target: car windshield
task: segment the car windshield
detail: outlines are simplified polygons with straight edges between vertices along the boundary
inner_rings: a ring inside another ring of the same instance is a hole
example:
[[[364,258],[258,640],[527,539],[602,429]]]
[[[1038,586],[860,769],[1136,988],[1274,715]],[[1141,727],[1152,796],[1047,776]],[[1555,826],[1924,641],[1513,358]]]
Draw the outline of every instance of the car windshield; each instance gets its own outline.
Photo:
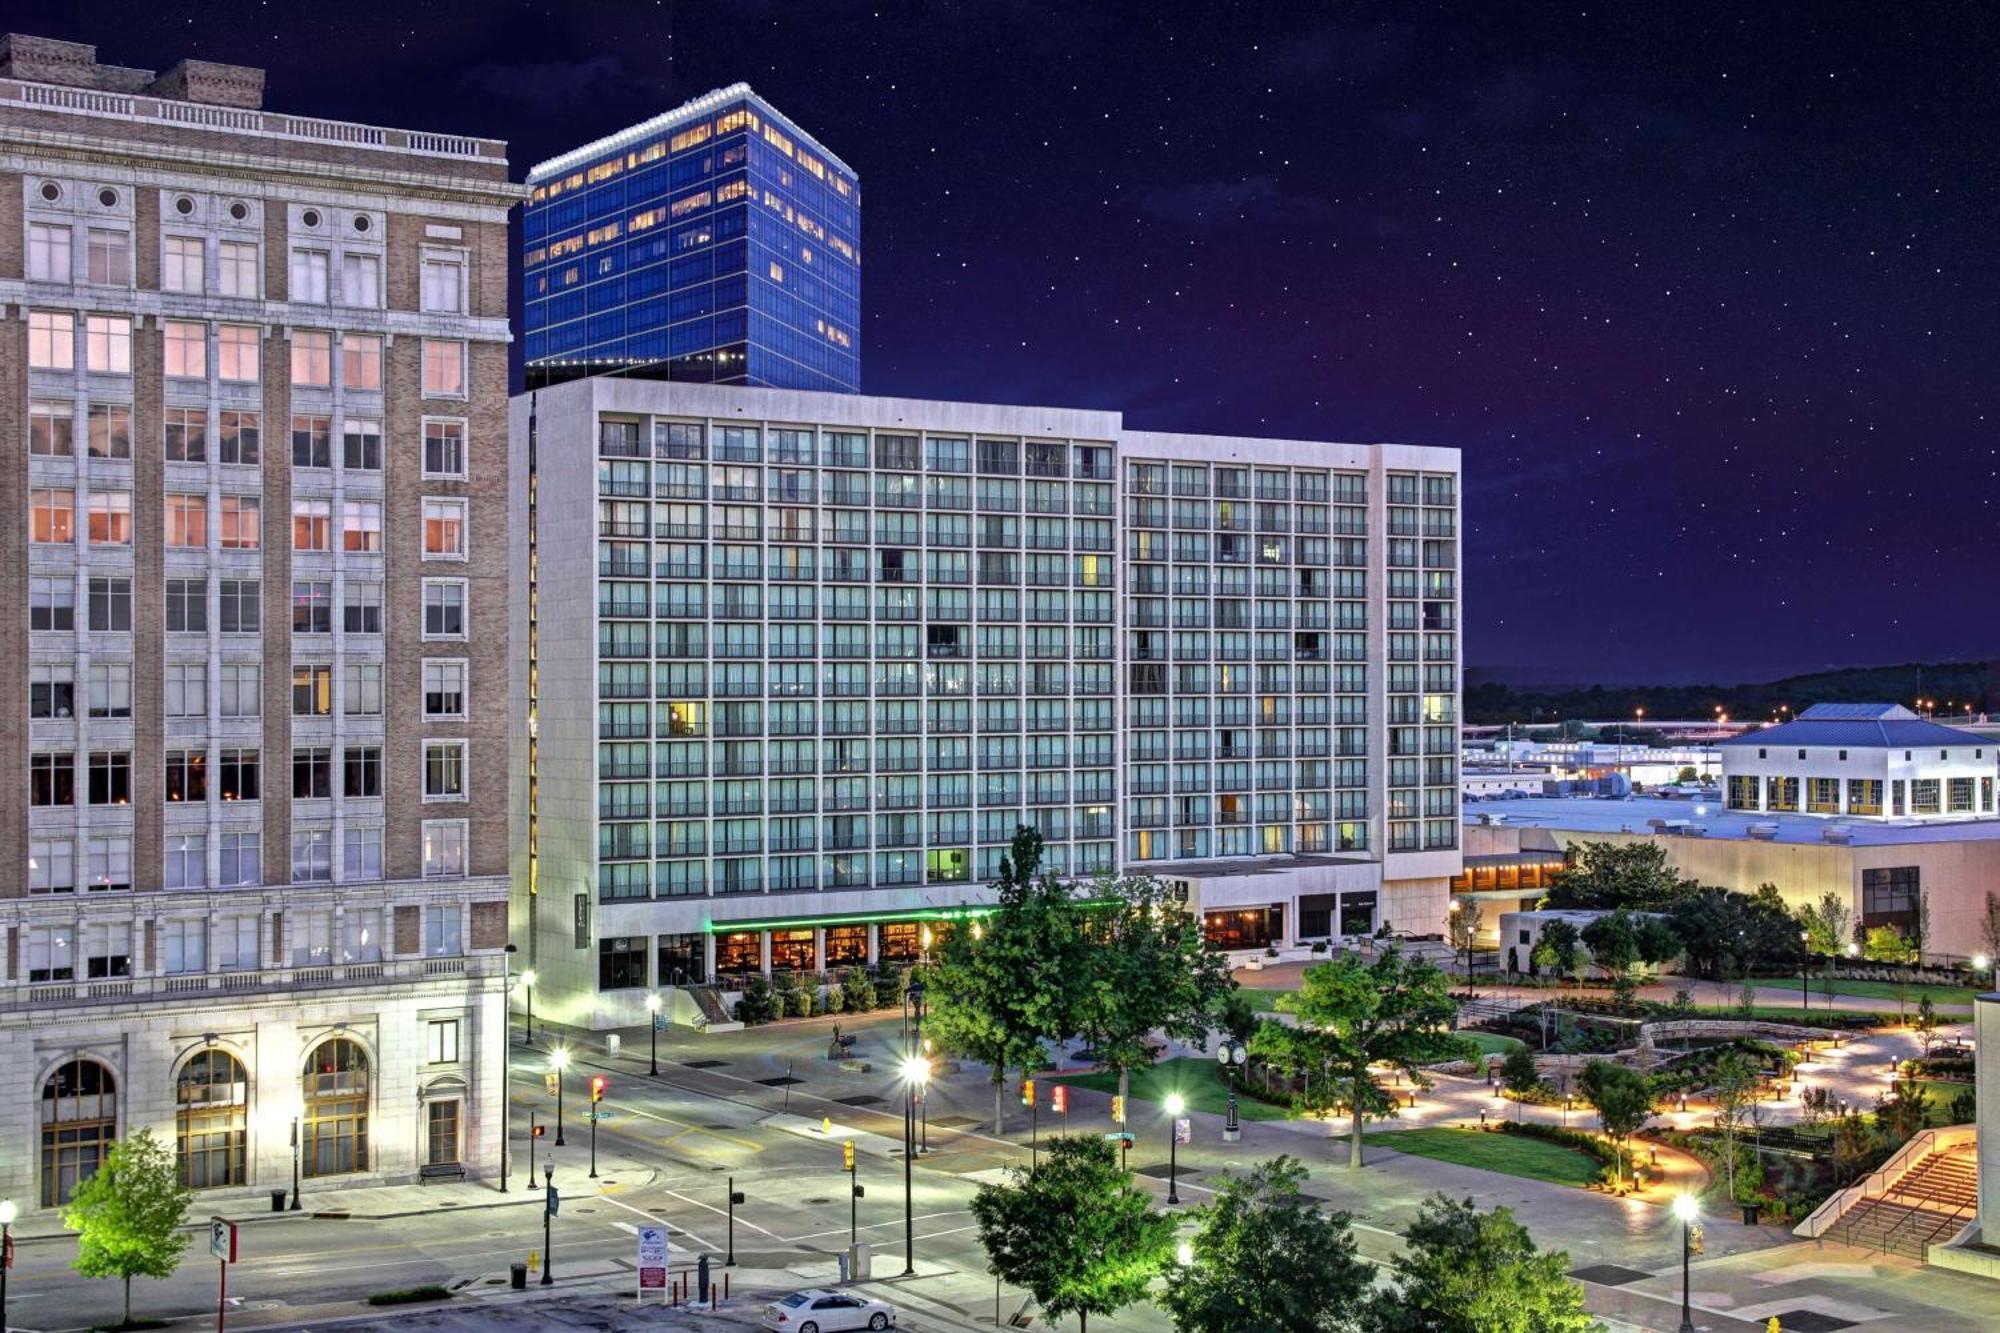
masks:
[[[797,1307],[806,1303],[811,1299],[811,1295],[807,1293],[795,1293],[782,1299],[778,1304],[788,1307]]]

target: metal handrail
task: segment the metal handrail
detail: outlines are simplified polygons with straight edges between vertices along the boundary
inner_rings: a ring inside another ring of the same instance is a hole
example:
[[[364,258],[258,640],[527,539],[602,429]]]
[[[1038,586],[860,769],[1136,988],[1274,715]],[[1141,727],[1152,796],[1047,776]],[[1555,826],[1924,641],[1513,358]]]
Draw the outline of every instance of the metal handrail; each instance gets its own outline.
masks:
[[[1886,1194],[1891,1184],[1901,1179],[1910,1169],[1911,1159],[1918,1160],[1932,1152],[1938,1130],[1927,1129],[1915,1137],[1881,1166],[1862,1180],[1832,1195],[1794,1229],[1794,1234],[1805,1238],[1819,1238],[1860,1202]]]

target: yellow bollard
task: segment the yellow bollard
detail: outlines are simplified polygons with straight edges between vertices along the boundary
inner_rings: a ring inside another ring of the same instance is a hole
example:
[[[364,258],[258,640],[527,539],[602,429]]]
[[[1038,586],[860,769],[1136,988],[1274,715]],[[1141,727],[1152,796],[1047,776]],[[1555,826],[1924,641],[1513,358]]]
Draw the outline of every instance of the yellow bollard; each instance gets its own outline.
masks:
[[[822,1124],[822,1131],[823,1135],[830,1136],[832,1127],[830,1117],[823,1117]]]
[[[1780,1321],[1777,1316],[1772,1316],[1768,1319],[1764,1333],[1782,1333]]]

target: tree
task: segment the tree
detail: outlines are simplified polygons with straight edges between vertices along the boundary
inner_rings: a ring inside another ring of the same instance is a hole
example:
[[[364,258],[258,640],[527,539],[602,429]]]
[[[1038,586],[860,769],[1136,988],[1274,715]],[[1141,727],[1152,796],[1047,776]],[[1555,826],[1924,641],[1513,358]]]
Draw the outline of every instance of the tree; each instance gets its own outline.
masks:
[[[1758,1075],[1737,1051],[1729,1050],[1721,1056],[1715,1067],[1713,1088],[1717,1123],[1724,1131],[1727,1165],[1726,1173],[1727,1187],[1731,1197],[1736,1199],[1736,1132],[1746,1109],[1753,1101]]]
[[[1248,1044],[1256,1031],[1259,1023],[1256,1006],[1240,987],[1235,987],[1220,997],[1215,1006],[1214,1025],[1236,1042]]]
[[[1533,1052],[1525,1047],[1516,1047],[1507,1054],[1500,1065],[1500,1084],[1518,1099],[1532,1093],[1541,1083]]]
[[[1373,1292],[1362,1311],[1363,1333],[1590,1333],[1601,1328],[1585,1311],[1582,1287],[1567,1276],[1570,1261],[1566,1251],[1539,1251],[1526,1230],[1505,1206],[1481,1214],[1469,1199],[1458,1203],[1440,1195],[1427,1199],[1404,1234],[1409,1248],[1394,1263],[1395,1284]]]
[[[1925,952],[1929,948],[1931,935],[1930,924],[1931,917],[1927,892],[1919,888],[1915,897],[1910,936],[1911,949],[1914,956],[1912,960],[1920,970],[1924,963]]]
[[[1299,991],[1280,997],[1278,1007],[1299,1017],[1297,1028],[1267,1021],[1253,1039],[1252,1052],[1308,1080],[1299,1105],[1317,1113],[1344,1100],[1351,1112],[1350,1169],[1362,1166],[1362,1136],[1366,1116],[1394,1114],[1394,1104],[1376,1082],[1370,1066],[1387,1065],[1426,1087],[1422,1065],[1465,1055],[1471,1045],[1449,1031],[1457,1008],[1443,972],[1427,962],[1406,958],[1392,945],[1370,963],[1350,955],[1305,969]]]
[[[1606,1134],[1612,1138],[1615,1149],[1614,1166],[1617,1185],[1622,1189],[1624,1150],[1627,1141],[1651,1118],[1654,1096],[1651,1084],[1646,1076],[1625,1066],[1606,1060],[1586,1061],[1578,1079],[1578,1090],[1595,1111]]]
[[[182,1185],[173,1153],[147,1129],[111,1146],[99,1171],[80,1183],[62,1217],[65,1227],[79,1234],[78,1251],[72,1267],[83,1276],[93,1278],[116,1277],[123,1281],[124,1324],[131,1324],[131,1279],[136,1276],[164,1279],[175,1273],[190,1236],[181,1230],[193,1193]]]
[[[1615,996],[1621,1008],[1630,1008],[1638,984],[1634,972],[1642,958],[1639,921],[1621,908],[1594,920],[1583,929],[1582,940],[1590,949],[1593,960],[1612,980]]]
[[[1913,952],[1909,941],[1901,929],[1892,924],[1881,924],[1867,929],[1863,946],[1863,954],[1869,961],[1885,963],[1906,963],[1912,960]]]
[[[1797,956],[1799,926],[1773,885],[1763,885],[1751,896],[1712,886],[1696,886],[1671,906],[1667,918],[1680,942],[1687,969],[1717,981],[1754,972],[1772,960],[1783,960],[1788,967]]]
[[[1160,1303],[1180,1333],[1346,1333],[1354,1327],[1352,1312],[1372,1287],[1376,1266],[1360,1258],[1347,1212],[1326,1212],[1300,1192],[1308,1172],[1291,1157],[1283,1156],[1255,1167],[1247,1176],[1226,1175],[1212,1202],[1195,1213],[1199,1225],[1192,1240],[1192,1262],[1172,1269]]]
[[[1981,926],[1981,939],[1988,960],[2000,960],[2000,893],[1989,890],[1985,893]]]
[[[1151,1039],[1156,1032],[1204,1048],[1213,1007],[1235,988],[1225,957],[1207,947],[1201,917],[1182,906],[1156,877],[1141,875],[1100,881],[1092,896],[1113,906],[1091,914],[1092,946],[1082,957],[1086,973],[1078,1001],[1076,1029],[1090,1041],[1101,1062],[1118,1070],[1120,1096],[1128,1095],[1130,1069],[1152,1063],[1157,1049]]]
[[[989,1269],[1002,1281],[1027,1289],[1051,1319],[1076,1313],[1085,1331],[1090,1314],[1108,1315],[1146,1296],[1148,1286],[1172,1254],[1175,1225],[1173,1217],[1153,1210],[1149,1198],[1117,1164],[1117,1154],[1108,1140],[1064,1135],[1048,1140],[1034,1168],[1008,1167],[1009,1183],[981,1185],[970,1206],[989,1260]]]
[[[1808,950],[1817,955],[1833,957],[1841,953],[1849,936],[1852,917],[1850,906],[1841,894],[1831,891],[1824,894],[1817,903],[1804,905],[1797,910],[1798,921],[1806,933]]]
[[[1697,885],[1670,865],[1665,847],[1654,841],[1623,844],[1583,842],[1571,846],[1569,862],[1556,874],[1540,905],[1547,908],[1664,910]]]
[[[1913,1025],[1925,1057],[1930,1055],[1939,1038],[1939,1023],[1934,1002],[1928,993],[1920,998]]]
[[[1695,783],[1700,781],[1700,775],[1697,769],[1691,765],[1684,765],[1679,771],[1676,778],[1676,783]]]
[[[1045,1062],[1042,1041],[1069,1035],[1074,1029],[1077,993],[1085,977],[1086,941],[1073,895],[1051,874],[1038,874],[1043,839],[1025,825],[1017,831],[1009,853],[1001,858],[994,912],[983,921],[980,931],[954,930],[945,939],[927,983],[930,1031],[945,1050],[988,1064],[994,1099],[994,1133],[1003,1133],[1003,1084],[1008,1068],[1020,1069],[1024,1078]]]
[[[1890,1091],[1878,1098],[1875,1110],[1876,1125],[1883,1132],[1892,1148],[1906,1142],[1924,1129],[1929,1122],[1930,1100],[1928,1089],[1911,1079],[1897,1078],[1892,1082]]]
[[[1556,976],[1559,981],[1567,979],[1578,969],[1582,955],[1581,937],[1575,926],[1565,920],[1559,918],[1543,923],[1531,955],[1531,964],[1541,972]]]

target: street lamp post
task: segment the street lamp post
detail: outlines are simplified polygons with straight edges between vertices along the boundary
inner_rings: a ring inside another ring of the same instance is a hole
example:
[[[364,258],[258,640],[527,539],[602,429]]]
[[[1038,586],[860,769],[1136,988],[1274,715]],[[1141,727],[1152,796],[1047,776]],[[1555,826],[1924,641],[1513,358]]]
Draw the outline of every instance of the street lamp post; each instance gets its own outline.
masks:
[[[905,1170],[905,1277],[914,1275],[913,1159],[915,1155],[915,1099],[919,1085],[927,1082],[931,1073],[929,1061],[923,1058],[913,1041],[907,1045],[901,1070],[905,1084],[904,1164]],[[921,980],[912,980],[905,991],[906,1017],[914,1020],[912,1038],[920,1038],[925,987]]]
[[[1672,1205],[1674,1216],[1681,1222],[1683,1230],[1683,1293],[1681,1319],[1678,1333],[1697,1333],[1691,1317],[1690,1280],[1692,1228],[1699,1215],[1699,1204],[1692,1194],[1683,1193],[1675,1197]]]
[[[1801,930],[1801,990],[1802,1010],[1809,1009],[1808,975],[1811,955],[1810,950],[1810,935],[1808,931]]]
[[[1225,1142],[1238,1142],[1241,1135],[1236,1088],[1239,1069],[1247,1063],[1247,1048],[1241,1043],[1229,1038],[1218,1045],[1217,1059],[1229,1073],[1229,1083],[1227,1109],[1223,1138]]]
[[[560,1047],[551,1053],[550,1060],[556,1074],[558,1103],[558,1131],[554,1146],[566,1146],[564,1130],[564,1075],[569,1059],[568,1048]]]
[[[525,1019],[523,1044],[530,1047],[534,1045],[533,1012],[533,990],[537,981],[536,970],[530,969],[523,972],[521,979],[524,989]]]
[[[661,1001],[658,992],[647,995],[646,1006],[649,1016],[650,1041],[649,1076],[658,1077],[657,1046]]]
[[[549,1156],[544,1163],[545,1196],[544,1219],[544,1243],[542,1257],[542,1268],[539,1285],[552,1285],[551,1259],[552,1241],[552,1226],[554,1193],[552,1184],[553,1170],[553,1159]]]
[[[300,1211],[301,1124],[299,1117],[295,1116],[291,1120],[290,1135],[290,1143],[292,1159],[292,1194],[289,1211]],[[0,1330],[4,1330],[4,1324],[0,1324]]]
[[[1180,1201],[1177,1192],[1177,1148],[1179,1136],[1179,1119],[1187,1106],[1184,1099],[1180,1093],[1169,1093],[1165,1099],[1164,1108],[1168,1116],[1170,1145],[1168,1206],[1179,1205]]]

